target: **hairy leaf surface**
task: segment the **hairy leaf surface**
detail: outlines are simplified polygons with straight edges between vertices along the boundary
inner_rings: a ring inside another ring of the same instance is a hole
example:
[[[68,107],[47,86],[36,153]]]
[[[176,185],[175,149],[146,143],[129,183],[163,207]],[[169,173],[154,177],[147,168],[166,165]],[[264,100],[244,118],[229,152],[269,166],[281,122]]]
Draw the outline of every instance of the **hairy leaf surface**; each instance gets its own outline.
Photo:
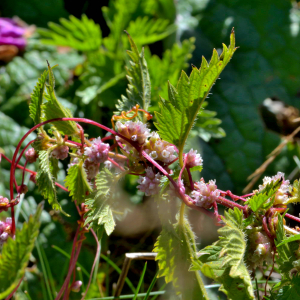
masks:
[[[244,261],[244,257],[246,249],[246,238],[242,229],[243,227],[243,219],[242,212],[236,208],[225,213],[225,218],[222,218],[226,225],[217,231],[220,235],[219,240],[212,245],[206,247],[199,252],[200,257],[198,261],[193,262],[192,270],[200,270],[205,275],[222,284],[220,288],[228,297],[230,299],[236,300],[241,299],[254,299],[254,295],[250,276]]]
[[[203,56],[200,69],[195,68],[194,66],[189,78],[183,70],[176,88],[169,83],[169,99],[167,100],[161,98],[160,107],[160,113],[156,113],[157,121],[156,126],[162,139],[166,140],[180,148],[184,145],[200,109],[210,90],[224,68],[230,60],[236,49],[235,46],[235,41],[234,32],[232,32],[230,36],[230,45],[228,49],[223,43],[223,53],[219,56],[215,48],[209,64]]]
[[[43,207],[40,203],[37,208],[35,215],[30,217],[27,223],[24,223],[22,229],[17,229],[15,239],[8,238],[7,242],[3,245],[2,253],[0,255],[0,298],[3,299],[9,295],[16,287],[25,274],[25,270],[27,266],[32,250],[33,250],[35,241],[38,235],[40,224],[39,220],[43,209]]]
[[[44,71],[44,72],[39,79],[31,95],[31,103],[30,101],[29,108],[30,116],[33,120],[35,124],[37,124],[41,122],[42,114],[42,107],[44,91],[47,77],[48,73],[48,71]]]
[[[85,203],[90,210],[87,214],[86,224],[90,224],[92,226],[96,228],[103,225],[108,236],[113,232],[115,225],[114,217],[112,210],[112,206],[117,199],[114,196],[115,190],[115,186],[118,180],[109,170],[105,168],[96,176],[96,192],[92,194],[93,198],[88,198]]]
[[[92,190],[91,186],[87,179],[87,175],[83,165],[83,161],[81,160],[80,159],[79,163],[74,165],[69,168],[68,173],[65,179],[65,185],[68,189],[70,193],[70,196],[72,196],[73,201],[76,200],[80,203],[84,202],[85,197],[86,199],[86,194],[87,192],[91,192]]]
[[[182,294],[182,299],[208,299],[203,283],[198,272],[190,272],[189,269],[193,258],[195,259],[196,246],[195,245],[195,238],[193,233],[187,220],[184,220],[184,224],[183,226],[178,223],[174,224],[174,227],[165,225],[155,245],[154,252],[157,252],[156,260],[158,260],[159,271],[158,276],[160,277],[164,276],[166,283],[172,282],[175,289],[178,294]]]
[[[151,86],[147,63],[144,56],[144,50],[143,48],[140,54],[136,45],[130,35],[128,35],[132,50],[127,52],[131,59],[130,63],[130,67],[127,68],[127,78],[129,82],[127,90],[127,97],[122,95],[122,100],[118,100],[118,104],[116,106],[119,112],[127,111],[137,104],[142,108],[147,111],[151,101]]]

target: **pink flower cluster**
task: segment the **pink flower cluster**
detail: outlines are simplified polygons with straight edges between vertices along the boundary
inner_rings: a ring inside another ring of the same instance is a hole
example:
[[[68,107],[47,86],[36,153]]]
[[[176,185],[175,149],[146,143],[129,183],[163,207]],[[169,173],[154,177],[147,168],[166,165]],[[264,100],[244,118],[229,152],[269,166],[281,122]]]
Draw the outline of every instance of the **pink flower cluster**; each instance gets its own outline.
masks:
[[[27,162],[32,163],[34,163],[38,157],[38,155],[35,150],[34,148],[32,148],[28,149],[25,153],[25,155]]]
[[[13,45],[20,49],[21,49],[25,48],[26,44],[26,40],[24,37],[26,30],[26,29],[21,27],[13,20],[9,18],[0,18],[0,45]]]
[[[282,179],[282,182],[280,187],[277,191],[275,195],[275,200],[274,204],[284,204],[288,199],[288,195],[285,193],[289,192],[290,188],[290,181],[284,179],[284,173],[280,172],[278,172],[275,176],[269,177],[267,177],[267,176],[263,178],[263,184],[261,185],[259,185],[259,191],[263,190],[266,186],[272,182]]]
[[[138,145],[142,146],[150,135],[150,129],[148,129],[146,124],[145,124],[140,121],[135,122],[131,121],[128,121],[124,123],[123,123],[119,121],[117,122],[116,123],[116,128],[118,132],[118,133],[134,142],[137,142]],[[116,140],[122,144],[124,144],[124,148],[127,152],[128,151],[132,150],[133,148],[127,141],[117,136]]]
[[[158,193],[160,189],[159,185],[162,177],[162,175],[158,173],[156,174],[154,173],[152,168],[151,167],[147,167],[145,171],[146,171],[146,176],[139,176],[138,183],[140,184],[136,187],[141,191],[144,192],[146,196],[149,196],[154,195]]]
[[[149,139],[146,143],[145,147],[145,151],[152,159],[160,161],[164,163],[169,163],[176,159],[176,155],[173,154],[176,152],[176,147],[171,144],[165,141],[161,140],[161,139],[158,133],[154,132],[153,131]]]
[[[110,148],[109,144],[105,143],[102,142],[100,137],[97,137],[99,138],[93,140],[92,143],[92,144],[90,147],[86,147],[84,153],[88,158],[88,161],[95,164],[99,164],[107,160],[108,156],[109,148]]]
[[[12,219],[7,217],[5,222],[0,221],[0,249],[7,240],[10,235],[11,237],[11,231]]]
[[[217,200],[220,195],[220,191],[217,189],[217,185],[215,184],[215,180],[211,180],[206,184],[203,179],[200,181],[195,183],[195,190],[191,192],[191,197],[193,200],[195,205],[199,206],[206,209],[210,208],[213,203]]]
[[[54,158],[63,160],[68,157],[69,151],[69,147],[65,145],[60,145],[54,149],[51,154]]]
[[[191,149],[186,155],[187,156],[186,160],[187,159],[186,165],[188,168],[192,168],[198,166],[202,166],[203,162],[203,160],[200,154],[197,154],[197,150],[195,150]]]

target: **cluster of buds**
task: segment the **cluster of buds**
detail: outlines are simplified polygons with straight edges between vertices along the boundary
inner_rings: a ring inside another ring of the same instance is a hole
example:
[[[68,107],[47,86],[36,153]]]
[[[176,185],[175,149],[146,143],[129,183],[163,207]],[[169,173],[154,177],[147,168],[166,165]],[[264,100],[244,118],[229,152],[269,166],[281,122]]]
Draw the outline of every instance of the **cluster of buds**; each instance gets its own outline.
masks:
[[[154,173],[152,168],[151,167],[147,167],[145,171],[146,171],[146,175],[144,176],[139,176],[138,183],[140,184],[136,187],[141,191],[144,192],[146,196],[150,196],[153,195],[158,194],[158,193],[160,189],[159,185],[162,177],[162,175],[158,173],[156,174]]]
[[[220,191],[217,189],[217,185],[215,184],[215,180],[211,180],[207,183],[204,182],[203,178],[198,182],[196,182],[194,186],[195,190],[191,192],[191,197],[195,205],[207,209],[211,207],[213,203],[217,200],[220,195]]]
[[[291,191],[290,190],[290,184],[289,180],[285,180],[284,177],[284,173],[280,172],[278,172],[275,176],[271,177],[267,177],[267,176],[263,178],[263,184],[261,185],[259,185],[259,191],[263,190],[266,186],[272,182],[274,182],[278,180],[282,180],[280,188],[277,191],[275,195],[275,198],[274,205],[283,204],[288,200],[288,197],[287,192]]]
[[[32,148],[28,149],[25,153],[25,156],[28,163],[32,163],[36,162],[37,158],[38,158],[38,154],[36,152],[34,148]]]
[[[146,140],[150,135],[150,129],[148,129],[146,124],[145,124],[140,121],[135,122],[131,121],[128,121],[124,123],[123,123],[119,121],[117,122],[116,123],[116,128],[118,132],[118,133],[141,146],[146,142]],[[129,151],[133,150],[133,149],[132,145],[125,140],[117,136],[116,139],[118,142],[124,145],[124,150]]]
[[[56,158],[57,159],[63,160],[68,157],[69,151],[69,147],[65,145],[58,145],[51,153],[52,157]]]
[[[8,198],[1,196],[0,197],[0,212],[2,211],[6,211],[8,210],[8,206],[9,202]]]
[[[9,236],[12,236],[11,231],[12,219],[7,217],[5,222],[0,221],[0,249],[1,249],[3,245],[7,240]]]
[[[255,227],[248,226],[247,228],[249,240],[248,239],[249,245],[248,249],[247,262],[254,268],[260,265],[264,262],[267,262],[268,264],[272,262],[272,242],[271,240],[264,231],[256,231]]]
[[[146,143],[144,148],[146,153],[153,159],[167,164],[175,160],[176,158],[177,157],[173,154],[176,152],[176,147],[171,144],[167,142],[162,140],[157,132],[152,132],[152,133],[149,139]]]
[[[109,148],[110,148],[109,144],[105,143],[102,142],[100,137],[97,137],[99,138],[93,140],[92,143],[90,147],[86,147],[84,153],[88,158],[87,160],[91,163],[98,164],[102,163],[108,159]]]

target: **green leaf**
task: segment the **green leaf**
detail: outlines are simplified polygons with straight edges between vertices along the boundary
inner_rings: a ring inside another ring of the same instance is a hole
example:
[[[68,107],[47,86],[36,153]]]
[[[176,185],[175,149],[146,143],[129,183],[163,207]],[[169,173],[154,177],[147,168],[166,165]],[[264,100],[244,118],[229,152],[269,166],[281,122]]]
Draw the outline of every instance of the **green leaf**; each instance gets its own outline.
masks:
[[[77,199],[78,203],[83,203],[86,196],[87,192],[92,192],[92,189],[90,184],[87,179],[87,175],[83,165],[83,160],[80,160],[79,163],[74,165],[69,168],[68,173],[65,179],[65,185],[68,189],[70,193],[70,196],[72,196],[73,201]]]
[[[230,38],[230,45],[228,49],[223,43],[223,53],[219,56],[215,48],[209,65],[204,57],[203,57],[200,69],[195,68],[194,66],[189,78],[183,70],[176,88],[169,84],[169,100],[165,100],[161,98],[160,107],[160,113],[156,113],[157,121],[155,124],[162,139],[174,144],[179,148],[183,147],[200,109],[212,86],[218,78],[220,74],[229,61],[236,50],[234,32],[232,31]]]
[[[112,210],[112,206],[117,199],[115,195],[116,191],[115,187],[119,177],[115,177],[107,168],[104,168],[96,177],[95,181],[97,190],[93,195],[90,195],[94,198],[88,198],[85,203],[88,206],[89,210],[87,214],[86,223],[96,228],[103,225],[106,231],[107,235],[109,235],[113,232],[115,225],[114,217]]]
[[[158,277],[164,276],[166,283],[172,282],[177,294],[182,294],[182,299],[208,299],[202,280],[198,272],[190,272],[189,269],[193,256],[195,260],[196,245],[195,247],[195,238],[193,233],[187,220],[184,220],[184,225],[182,226],[178,223],[174,224],[174,227],[165,225],[155,244],[154,252],[157,252],[157,257],[159,269]]]
[[[230,299],[238,300],[239,299],[254,299],[253,289],[250,276],[244,261],[244,258],[247,244],[246,243],[246,237],[243,231],[243,215],[241,211],[236,208],[225,213],[225,218],[222,218],[226,225],[217,231],[220,236],[219,240],[210,246],[206,247],[199,252],[199,260],[193,263],[192,270],[200,270],[205,275],[222,284],[220,288],[228,297]]]
[[[46,85],[47,93],[44,98],[48,101],[43,105],[44,118],[43,119],[44,121],[57,118],[71,118],[73,117],[69,109],[64,107],[57,99],[55,93],[54,89],[55,85],[55,81],[53,73],[50,65],[48,65],[49,77],[49,84]],[[74,121],[59,121],[57,122],[53,122],[53,124],[62,134],[67,135],[75,135],[80,133]]]
[[[176,25],[174,24],[169,25],[169,20],[163,19],[151,19],[147,16],[139,17],[135,20],[130,22],[127,31],[131,35],[132,39],[136,41],[136,44],[140,45],[144,45],[153,43],[163,39],[168,36],[176,30]]]
[[[300,61],[300,47],[299,32],[294,30],[299,24],[298,8],[293,7],[292,3],[279,0],[255,1],[251,2],[253,10],[249,11],[247,2],[240,0],[235,1],[225,0],[211,0],[208,5],[204,5],[202,1],[190,1],[191,5],[187,5],[185,0],[179,0],[178,16],[182,21],[179,25],[182,29],[182,38],[196,36],[196,49],[191,63],[198,66],[201,62],[201,54],[208,55],[208,49],[215,47],[228,35],[232,27],[236,27],[236,38],[239,49],[235,54],[229,65],[221,74],[221,80],[217,80],[209,100],[209,109],[217,112],[218,116],[222,121],[222,126],[227,134],[226,138],[216,141],[212,140],[208,146],[202,141],[201,148],[207,148],[204,157],[205,167],[202,174],[203,178],[214,178],[218,183],[218,187],[224,190],[230,189],[233,193],[240,194],[247,184],[247,177],[255,171],[266,160],[266,156],[281,143],[281,136],[266,128],[262,117],[259,112],[264,99],[274,97],[289,105],[299,108],[299,99],[295,96],[300,85],[300,74],[298,66]],[[295,167],[292,156],[299,154],[284,148],[282,155],[269,165],[264,175],[273,176],[279,170],[289,175]],[[276,114],[272,114],[272,128],[278,127]],[[262,16],[262,11],[269,11],[268,15]],[[197,19],[200,14],[201,18]]]
[[[283,241],[277,245],[275,246],[278,247],[279,247],[285,244],[295,241],[300,240],[300,234],[296,234],[298,235],[291,236]]]
[[[48,23],[50,30],[44,29],[39,29],[38,31],[42,37],[48,38],[40,40],[45,44],[51,45],[71,47],[74,49],[81,51],[93,51],[98,50],[101,45],[102,36],[101,31],[99,24],[95,24],[95,23],[92,19],[88,19],[86,15],[82,15],[81,20],[71,15],[68,20],[63,18],[60,19],[61,26],[52,22]]]
[[[276,256],[276,261],[278,264],[280,272],[286,276],[286,278],[290,278],[289,274],[290,270],[294,268],[293,263],[297,259],[295,253],[299,246],[300,245],[296,242],[293,243],[292,241],[286,242],[288,239],[285,232],[283,225],[283,217],[280,215],[278,215],[278,222],[276,230],[276,236],[275,243],[277,250],[278,256]]]
[[[38,187],[38,191],[41,193],[44,198],[48,199],[49,203],[52,207],[53,209],[57,210],[62,211],[62,209],[57,199],[57,194],[55,184],[55,179],[53,173],[53,166],[51,161],[50,158],[49,150],[43,150],[38,152],[39,154],[39,169],[37,173],[36,179]]]
[[[300,276],[297,274],[292,278],[291,283],[290,285],[286,285],[284,286],[274,293],[271,294],[271,300],[290,300],[299,299],[300,297]]]
[[[274,200],[273,197],[281,185],[282,181],[283,180],[276,180],[278,181],[273,181],[266,185],[264,189],[257,193],[253,196],[251,198],[247,203],[251,209],[255,212],[256,212],[261,208],[266,209],[270,208],[273,204]],[[269,203],[265,201],[270,200]]]
[[[29,105],[29,108],[30,116],[33,120],[35,124],[39,124],[41,122],[42,112],[42,107],[44,91],[45,86],[48,73],[48,71],[44,71],[44,72],[39,79],[33,92],[31,95],[31,101]]]
[[[131,59],[130,63],[130,67],[127,68],[127,78],[129,82],[127,92],[127,97],[122,95],[122,100],[118,100],[118,104],[116,106],[119,112],[128,111],[137,104],[143,109],[147,111],[149,106],[151,102],[151,84],[146,61],[144,55],[144,50],[143,48],[140,54],[136,45],[130,35],[128,35],[132,50],[127,52]]]
[[[43,209],[43,205],[41,203],[37,208],[35,215],[30,217],[27,223],[24,223],[22,229],[17,229],[15,239],[8,238],[7,242],[3,245],[2,253],[0,255],[0,298],[3,299],[9,295],[16,287],[25,274],[25,270],[27,266],[32,250],[33,250],[35,241],[38,235],[40,224],[39,220]]]

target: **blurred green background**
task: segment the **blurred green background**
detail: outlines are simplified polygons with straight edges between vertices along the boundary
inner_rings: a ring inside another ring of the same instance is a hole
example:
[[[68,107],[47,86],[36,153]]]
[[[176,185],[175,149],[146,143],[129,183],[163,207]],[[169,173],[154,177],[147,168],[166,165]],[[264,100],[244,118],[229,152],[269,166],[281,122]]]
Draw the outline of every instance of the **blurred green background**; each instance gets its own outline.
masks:
[[[9,59],[0,61],[0,146],[10,158],[20,138],[33,124],[29,117],[28,104],[30,96],[39,76],[46,68],[46,59],[52,65],[59,64],[55,71],[57,94],[64,105],[70,108],[74,115],[91,119],[109,126],[112,113],[122,95],[126,95],[127,82],[125,68],[129,61],[126,51],[130,47],[123,29],[130,33],[140,49],[144,46],[152,84],[152,111],[157,110],[158,96],[167,97],[167,80],[175,85],[183,68],[188,74],[192,63],[199,68],[203,54],[209,61],[213,47],[221,53],[222,43],[228,44],[231,28],[235,28],[238,49],[212,90],[207,103],[207,116],[200,117],[188,144],[202,153],[204,161],[204,168],[201,174],[206,180],[216,179],[219,188],[240,193],[247,184],[247,177],[265,161],[266,157],[281,141],[282,137],[294,131],[293,118],[299,117],[300,77],[300,11],[297,1],[267,0],[263,1],[227,0],[127,0],[106,1],[86,0],[75,5],[72,0],[1,0],[0,5],[0,17],[17,17],[36,28],[27,40],[27,46]],[[50,290],[57,290],[63,281],[68,261],[66,257],[50,246],[55,245],[69,253],[76,226],[76,211],[66,194],[61,191],[60,198],[63,209],[74,217],[67,218],[54,212],[47,205],[43,217],[43,224],[38,244],[31,261],[31,267],[16,299],[28,299],[22,291],[27,290],[33,299],[49,299],[47,283],[51,283]],[[102,253],[109,256],[114,263],[121,267],[125,252],[151,251],[160,229],[155,202],[135,191],[136,179],[131,177],[123,183],[127,201],[132,210],[118,225],[113,235],[102,239]],[[285,147],[282,152],[267,169],[264,175],[273,175],[280,170],[292,179],[299,175],[297,162],[298,144],[296,139]],[[112,295],[113,284],[118,280],[118,272],[101,258],[97,277],[87,298]],[[196,212],[189,212],[201,248],[216,238],[216,228],[212,221]],[[34,189],[34,185],[29,182],[29,191],[17,212],[21,223],[34,209],[41,198]],[[84,269],[90,270],[95,252],[95,243],[89,235],[79,259]],[[8,196],[9,164],[3,161],[0,168],[0,194]],[[134,262],[128,276],[136,287],[144,262]],[[145,279],[145,290],[156,273],[156,264],[150,261]],[[95,137],[104,135],[99,130],[84,126],[86,132]],[[49,264],[50,280],[46,278],[42,264]],[[66,165],[61,164],[60,181],[63,182]],[[279,111],[274,110],[274,100],[283,102]],[[72,292],[72,299],[79,299],[80,295]],[[130,289],[125,285],[123,293],[131,293]],[[159,299],[170,299],[175,296],[168,295]],[[88,278],[82,277],[86,285]],[[69,21],[60,21],[61,17]],[[164,283],[160,280],[158,286]]]

